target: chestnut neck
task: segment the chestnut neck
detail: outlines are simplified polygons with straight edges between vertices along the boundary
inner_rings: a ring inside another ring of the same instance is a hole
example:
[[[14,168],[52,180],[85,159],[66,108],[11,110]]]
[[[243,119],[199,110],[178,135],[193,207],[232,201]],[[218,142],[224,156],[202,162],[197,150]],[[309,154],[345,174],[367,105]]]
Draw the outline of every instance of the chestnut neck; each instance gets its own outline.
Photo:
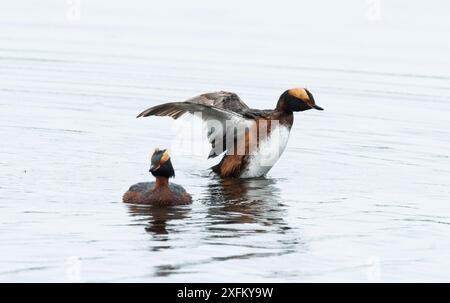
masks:
[[[156,177],[155,189],[156,188],[168,187],[168,182],[169,182],[167,177],[157,176]]]
[[[271,117],[274,120],[278,120],[280,124],[286,126],[290,129],[291,128],[293,124],[294,116],[293,111],[286,108],[286,102],[284,96],[282,95],[279,99],[279,100],[275,109]]]

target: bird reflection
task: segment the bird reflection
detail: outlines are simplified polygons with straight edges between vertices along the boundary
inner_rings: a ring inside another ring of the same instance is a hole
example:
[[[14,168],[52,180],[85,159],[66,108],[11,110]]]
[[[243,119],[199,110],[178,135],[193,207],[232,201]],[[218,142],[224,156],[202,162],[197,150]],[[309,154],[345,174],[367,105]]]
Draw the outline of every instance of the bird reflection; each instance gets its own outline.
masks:
[[[288,228],[283,219],[284,215],[284,210],[279,193],[279,189],[276,185],[277,179],[260,178],[244,179],[223,179],[217,178],[211,180],[207,187],[205,196],[202,200],[203,203],[210,206],[208,211],[210,218],[213,218],[212,222],[217,224],[242,223],[261,223],[265,225],[276,225],[282,229]]]
[[[130,215],[138,217],[138,221],[148,222],[148,224],[145,228],[146,231],[153,234],[161,235],[165,235],[169,233],[167,228],[169,221],[174,220],[179,220],[184,219],[189,217],[190,206],[175,206],[163,207],[136,205],[129,204],[128,207]]]
[[[284,219],[286,211],[280,197],[279,190],[276,184],[279,180],[277,179],[257,178],[251,179],[228,179],[214,178],[209,177],[206,185],[197,202],[207,206],[205,220],[204,222],[206,229],[210,231],[224,228],[217,226],[223,224],[252,224],[257,223],[254,232],[263,232],[258,226],[272,226],[279,232],[283,232],[289,228]],[[193,206],[180,206],[160,207],[127,204],[130,215],[137,217],[137,223],[146,222],[146,231],[155,235],[166,235],[170,232],[183,232],[168,228],[170,220],[179,220],[190,219],[191,207],[195,207],[196,201]],[[198,208],[194,215],[197,217],[200,213]],[[158,237],[162,241],[168,238]],[[252,227],[245,231],[250,232]]]

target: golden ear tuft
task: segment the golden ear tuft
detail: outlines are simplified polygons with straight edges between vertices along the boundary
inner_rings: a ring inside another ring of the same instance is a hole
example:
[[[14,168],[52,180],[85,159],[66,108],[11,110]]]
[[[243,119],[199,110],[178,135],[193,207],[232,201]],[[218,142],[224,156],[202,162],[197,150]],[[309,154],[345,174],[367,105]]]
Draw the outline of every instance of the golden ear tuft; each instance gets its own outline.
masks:
[[[288,93],[291,97],[292,96],[301,100],[308,101],[309,99],[309,97],[305,89],[303,88],[294,88],[289,90],[288,89]]]
[[[166,149],[163,154],[160,161],[161,164],[165,163],[170,157],[168,149]]]

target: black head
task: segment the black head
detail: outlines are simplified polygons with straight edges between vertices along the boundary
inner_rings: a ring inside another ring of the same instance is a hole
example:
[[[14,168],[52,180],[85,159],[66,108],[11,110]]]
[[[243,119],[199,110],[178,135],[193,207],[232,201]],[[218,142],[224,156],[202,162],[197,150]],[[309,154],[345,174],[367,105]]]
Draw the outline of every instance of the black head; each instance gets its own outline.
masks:
[[[281,95],[277,107],[287,111],[303,111],[308,110],[313,108],[318,110],[322,110],[324,109],[317,105],[316,106],[314,98],[310,92],[305,88],[295,88],[286,91]]]
[[[151,158],[151,167],[149,171],[151,172],[153,176],[157,177],[158,176],[169,178],[171,177],[175,177],[175,173],[173,167],[171,163],[170,157],[167,149],[162,150],[156,149],[153,154]]]

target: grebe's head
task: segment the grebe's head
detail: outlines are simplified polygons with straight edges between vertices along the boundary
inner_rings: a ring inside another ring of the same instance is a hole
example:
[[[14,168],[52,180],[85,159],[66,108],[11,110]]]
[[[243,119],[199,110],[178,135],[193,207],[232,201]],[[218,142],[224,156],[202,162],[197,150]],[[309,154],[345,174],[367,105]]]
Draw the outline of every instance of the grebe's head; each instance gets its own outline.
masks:
[[[167,149],[161,150],[160,151],[157,147],[154,152],[151,158],[151,167],[149,171],[151,172],[153,176],[158,177],[158,176],[163,177],[169,178],[171,177],[175,177],[175,173],[172,165],[171,162],[169,153]]]
[[[277,107],[287,111],[301,111],[308,110],[313,108],[318,110],[322,110],[324,109],[314,103],[315,101],[311,93],[305,88],[294,88],[286,91],[281,95]]]

